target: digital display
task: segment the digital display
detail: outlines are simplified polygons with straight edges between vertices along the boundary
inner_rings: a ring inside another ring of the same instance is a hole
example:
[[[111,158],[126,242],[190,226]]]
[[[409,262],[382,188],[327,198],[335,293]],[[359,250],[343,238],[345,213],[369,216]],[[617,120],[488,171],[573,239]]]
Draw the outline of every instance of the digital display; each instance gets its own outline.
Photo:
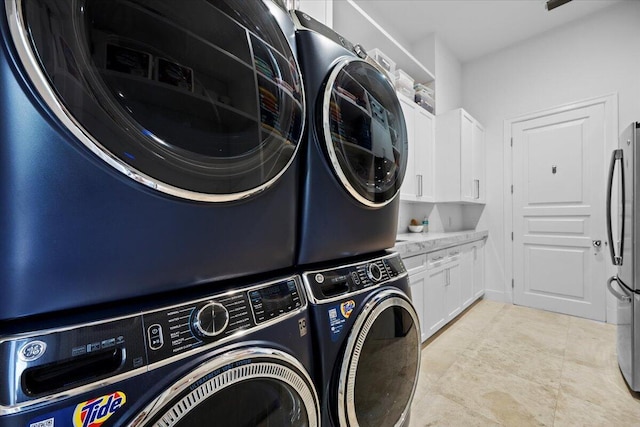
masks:
[[[295,281],[291,280],[286,282],[281,282],[264,288],[251,291],[249,293],[255,317],[256,323],[260,323],[277,317],[300,307],[301,303],[295,283]]]

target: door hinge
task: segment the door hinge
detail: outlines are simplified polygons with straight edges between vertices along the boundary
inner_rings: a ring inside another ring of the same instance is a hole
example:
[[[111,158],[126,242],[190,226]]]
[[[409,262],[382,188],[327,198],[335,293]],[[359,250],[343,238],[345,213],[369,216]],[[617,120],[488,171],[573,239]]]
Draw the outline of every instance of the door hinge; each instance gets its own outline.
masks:
[[[515,193],[514,192],[514,187],[515,186],[511,185],[511,194]]]
[[[510,146],[513,147],[513,137],[511,137],[510,140]]]
[[[511,239],[513,242],[514,238],[514,232],[511,232]]]
[[[514,280],[512,277],[511,286],[512,284],[512,290],[514,287]]]

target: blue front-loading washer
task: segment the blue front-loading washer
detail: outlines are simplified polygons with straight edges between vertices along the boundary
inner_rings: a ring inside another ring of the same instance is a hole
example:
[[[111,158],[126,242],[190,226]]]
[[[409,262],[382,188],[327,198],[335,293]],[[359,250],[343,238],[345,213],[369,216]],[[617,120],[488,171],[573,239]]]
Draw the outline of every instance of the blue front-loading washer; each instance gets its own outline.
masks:
[[[311,327],[314,338],[313,370],[321,405],[322,426],[358,427],[371,426],[400,427],[409,425],[411,405],[418,381],[421,356],[420,326],[417,314],[410,298],[410,287],[405,267],[398,253],[360,259],[348,264],[335,263],[302,273],[310,304]]]
[[[213,425],[224,427],[267,426],[320,427],[319,402],[311,376],[311,335],[306,298],[299,275],[290,275],[255,284],[243,284],[218,294],[204,295],[196,299],[113,317],[97,317],[77,324],[59,318],[55,327],[34,332],[31,324],[0,337],[0,360],[3,377],[0,386],[0,424],[4,427],[54,427],[171,426],[186,427]]]
[[[294,26],[289,14],[271,1],[220,0],[179,2],[166,0],[5,0],[0,27],[0,266],[3,293],[0,303],[0,320],[75,308],[188,287],[201,283],[276,270],[293,265],[296,236],[298,149],[304,125],[304,94],[295,54]]]
[[[302,170],[300,225],[296,262],[299,266],[378,252],[395,246],[399,205],[399,192],[406,170],[408,151],[407,131],[403,114],[394,87],[383,72],[369,61],[364,50],[302,12],[294,11],[292,15],[297,24],[296,41],[302,74],[305,82],[308,120],[302,151]]]

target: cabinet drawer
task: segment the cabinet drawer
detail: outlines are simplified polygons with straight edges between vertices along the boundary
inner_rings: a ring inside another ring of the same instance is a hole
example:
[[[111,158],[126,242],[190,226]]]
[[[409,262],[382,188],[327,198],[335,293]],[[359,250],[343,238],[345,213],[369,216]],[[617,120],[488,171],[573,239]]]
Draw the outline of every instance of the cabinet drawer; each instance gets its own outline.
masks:
[[[424,254],[419,255],[403,258],[402,260],[409,275],[415,274],[426,269],[427,263],[427,256]]]
[[[486,241],[485,239],[482,239],[472,243],[473,246],[477,248],[480,248],[484,246]]]
[[[433,252],[427,254],[427,268],[432,269],[437,267],[447,262],[447,250],[441,250]]]
[[[461,244],[460,246],[456,246],[448,249],[447,252],[447,257],[449,262],[455,261],[456,260],[460,258],[463,247]]]

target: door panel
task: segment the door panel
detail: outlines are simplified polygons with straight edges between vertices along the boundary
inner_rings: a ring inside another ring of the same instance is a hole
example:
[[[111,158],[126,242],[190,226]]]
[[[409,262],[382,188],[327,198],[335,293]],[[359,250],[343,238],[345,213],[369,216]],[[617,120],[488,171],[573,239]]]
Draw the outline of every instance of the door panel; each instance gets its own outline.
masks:
[[[512,125],[513,147],[514,303],[599,320],[605,320],[605,289],[603,285],[605,274],[604,251],[594,246],[592,240],[604,240],[605,168],[605,145],[604,104],[590,106],[547,113]]]
[[[475,121],[473,127],[472,150],[472,156],[473,162],[472,166],[473,180],[473,188],[472,188],[474,200],[484,202],[485,200],[485,157],[485,141],[484,137],[485,133],[484,129]]]
[[[414,107],[403,97],[398,97],[403,114],[406,126],[408,146],[407,151],[407,163],[405,175],[401,188],[401,196],[406,199],[415,200],[417,192],[417,182],[415,166],[416,151]]]
[[[471,201],[474,199],[473,186],[473,134],[473,119],[463,113],[462,117],[461,132],[461,151],[460,155],[461,167],[460,175],[461,185],[461,199],[467,201]]]
[[[434,118],[428,113],[421,108],[417,108],[415,119],[415,135],[416,141],[415,153],[416,165],[416,172],[419,176],[420,186],[418,194],[423,201],[432,201],[435,195],[434,180],[434,155]]]
[[[428,270],[424,290],[425,311],[424,316],[424,329],[427,337],[431,336],[445,324],[446,320],[446,316],[445,309],[443,305],[445,297],[446,269],[439,268],[434,270]]]
[[[446,317],[447,321],[451,320],[461,312],[461,267],[459,263],[456,263],[447,268],[447,273],[445,291],[445,303]]]

